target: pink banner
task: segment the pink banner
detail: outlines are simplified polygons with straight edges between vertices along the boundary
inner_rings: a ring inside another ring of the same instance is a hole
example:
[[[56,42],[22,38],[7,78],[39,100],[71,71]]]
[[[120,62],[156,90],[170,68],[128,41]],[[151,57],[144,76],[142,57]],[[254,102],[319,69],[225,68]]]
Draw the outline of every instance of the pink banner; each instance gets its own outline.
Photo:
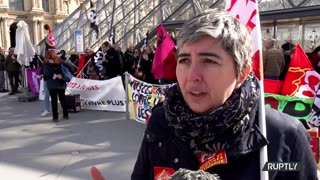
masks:
[[[40,83],[40,69],[38,68],[36,69],[27,69],[26,75],[27,73],[27,78],[28,86],[29,86],[31,91],[34,96],[38,96],[39,95]]]

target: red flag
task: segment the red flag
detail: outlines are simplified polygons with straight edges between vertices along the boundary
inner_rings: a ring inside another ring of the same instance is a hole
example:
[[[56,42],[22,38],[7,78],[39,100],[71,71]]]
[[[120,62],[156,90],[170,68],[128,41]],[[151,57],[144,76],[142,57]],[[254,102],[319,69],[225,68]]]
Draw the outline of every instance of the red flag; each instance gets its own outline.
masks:
[[[175,46],[175,45],[171,38],[167,32],[162,24],[160,24],[157,29],[157,36],[158,34],[157,42],[157,46],[154,59],[153,62],[152,68],[152,72],[156,80],[157,79],[162,78],[164,73],[163,68],[163,62],[167,57],[170,52]]]
[[[54,39],[51,29],[51,27],[47,24],[45,24],[44,29],[47,30],[48,30],[48,44],[55,49],[56,49],[56,45]]]
[[[249,28],[249,30],[253,38],[253,43],[254,45],[253,50],[254,54],[252,58],[253,66],[253,71],[255,74],[260,80],[263,79],[263,65],[261,55],[262,44],[261,41],[261,32],[258,9],[256,0],[227,0],[226,3],[226,11],[230,12],[231,16],[232,15],[238,19]]]
[[[50,45],[52,45],[56,50],[56,46],[55,42],[51,29],[49,27],[48,34],[48,41]]]
[[[281,94],[285,95],[308,98],[309,97],[313,98],[316,94],[317,89],[319,84],[320,84],[320,75],[315,71],[308,58],[301,46],[298,44],[292,56],[288,71],[284,81]]]
[[[77,72],[76,73],[78,78],[80,75],[80,73],[83,69],[85,64],[86,54],[87,53],[85,53],[81,54],[81,55],[78,62],[78,67]]]
[[[280,94],[281,92],[282,84],[283,86],[283,81],[278,80],[264,79],[264,91],[265,93]]]

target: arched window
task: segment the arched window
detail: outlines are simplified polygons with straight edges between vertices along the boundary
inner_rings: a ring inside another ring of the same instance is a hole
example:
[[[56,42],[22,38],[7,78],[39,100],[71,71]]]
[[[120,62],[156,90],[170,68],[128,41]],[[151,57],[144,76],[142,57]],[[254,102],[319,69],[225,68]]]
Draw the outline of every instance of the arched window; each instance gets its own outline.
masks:
[[[21,11],[24,11],[24,7],[23,0],[9,0],[9,9]]]
[[[49,0],[42,0],[42,6],[44,11],[46,12],[50,12],[49,9]]]

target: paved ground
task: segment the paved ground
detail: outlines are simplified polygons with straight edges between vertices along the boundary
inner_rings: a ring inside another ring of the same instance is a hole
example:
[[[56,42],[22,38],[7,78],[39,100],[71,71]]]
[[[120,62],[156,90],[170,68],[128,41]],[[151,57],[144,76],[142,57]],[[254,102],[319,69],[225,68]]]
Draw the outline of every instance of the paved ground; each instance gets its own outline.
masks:
[[[40,117],[41,101],[25,102],[19,102],[16,96],[10,96],[0,93],[0,179],[8,179],[13,180],[18,179],[31,180],[35,179],[54,180],[91,180],[89,172],[91,166],[95,166],[99,168],[107,180],[128,180],[132,171],[133,166],[136,159],[145,125],[125,118],[125,113],[94,111],[85,110],[78,113],[70,113],[70,119],[66,121],[62,121],[58,123],[53,123],[50,116],[44,117]]]

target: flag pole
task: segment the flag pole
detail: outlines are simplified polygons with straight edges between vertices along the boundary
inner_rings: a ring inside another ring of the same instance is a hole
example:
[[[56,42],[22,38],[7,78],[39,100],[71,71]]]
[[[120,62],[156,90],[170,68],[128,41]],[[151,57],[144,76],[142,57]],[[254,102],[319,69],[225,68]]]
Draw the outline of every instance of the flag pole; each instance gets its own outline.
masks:
[[[262,53],[262,38],[261,31],[260,18],[259,13],[258,2],[255,3],[256,9],[256,18],[257,38],[259,50],[260,68],[260,78],[259,82],[260,86],[260,95],[259,114],[258,119],[259,117],[258,124],[261,132],[263,136],[267,138],[266,122],[265,103],[264,90],[264,86],[263,79],[264,81],[263,72]],[[268,160],[268,152],[267,145],[260,149],[260,180],[269,180],[269,175],[268,171],[264,171],[262,170],[264,166]]]

